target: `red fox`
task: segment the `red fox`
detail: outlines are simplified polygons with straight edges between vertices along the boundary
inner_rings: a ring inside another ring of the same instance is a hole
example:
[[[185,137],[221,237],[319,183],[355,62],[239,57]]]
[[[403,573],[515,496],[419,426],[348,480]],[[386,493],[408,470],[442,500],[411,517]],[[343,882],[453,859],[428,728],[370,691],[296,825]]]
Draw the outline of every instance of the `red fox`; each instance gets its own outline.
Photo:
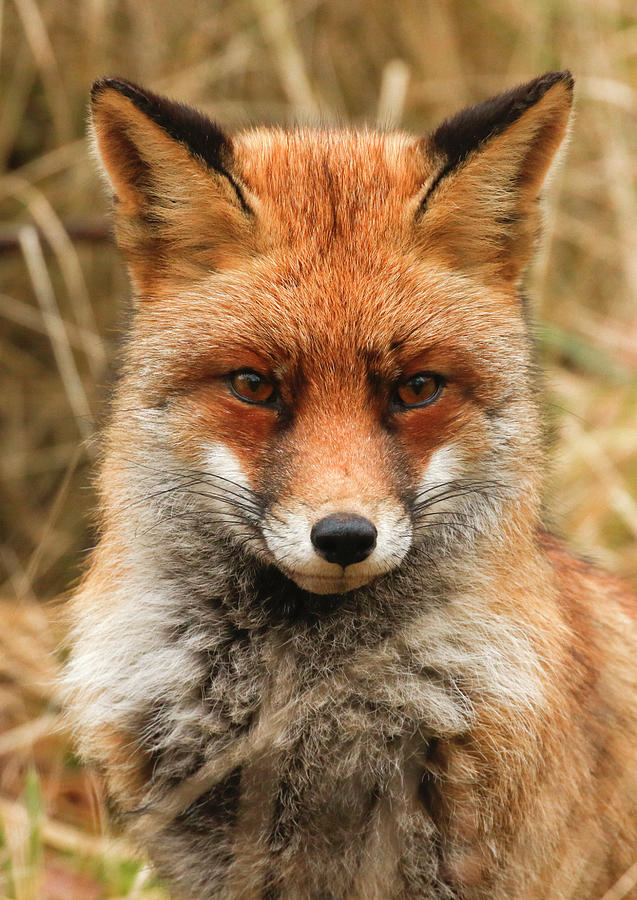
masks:
[[[522,286],[539,230],[541,189],[568,129],[573,84],[569,72],[550,73],[448,119],[425,139],[394,131],[261,128],[228,136],[202,114],[122,80],[101,79],[91,94],[94,142],[114,195],[117,236],[135,292],[134,315],[104,448],[101,478],[101,538],[71,608],[73,624],[66,687],[82,754],[101,768],[116,812],[179,897],[305,900],[600,900],[637,861],[637,601],[617,581],[572,556],[542,525],[539,495],[544,468],[537,379]]]

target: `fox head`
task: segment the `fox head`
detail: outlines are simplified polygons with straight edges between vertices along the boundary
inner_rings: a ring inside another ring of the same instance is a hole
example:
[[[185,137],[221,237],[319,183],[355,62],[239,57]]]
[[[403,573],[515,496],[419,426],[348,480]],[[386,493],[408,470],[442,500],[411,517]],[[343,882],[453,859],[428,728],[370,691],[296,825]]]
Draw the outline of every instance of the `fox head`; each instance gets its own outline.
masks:
[[[92,120],[96,147],[114,194],[117,237],[131,275],[137,301],[108,447],[103,486],[106,523],[169,554],[171,542],[193,548],[187,558],[194,571],[220,541],[236,558],[277,572],[303,592],[341,596],[389,574],[415,556],[432,571],[446,559],[465,559],[517,534],[530,536],[537,516],[539,441],[532,358],[520,287],[538,235],[542,186],[567,129],[572,97],[571,75],[551,73],[449,119],[426,138],[361,130],[256,129],[229,137],[203,115],[116,78],[99,81],[93,89]]]

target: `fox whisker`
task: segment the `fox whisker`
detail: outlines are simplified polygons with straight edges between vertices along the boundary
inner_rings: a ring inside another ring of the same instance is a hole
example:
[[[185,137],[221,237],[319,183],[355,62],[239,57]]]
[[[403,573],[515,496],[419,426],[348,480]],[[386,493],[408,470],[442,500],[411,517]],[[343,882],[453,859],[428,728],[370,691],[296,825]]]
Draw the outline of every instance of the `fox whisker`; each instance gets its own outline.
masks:
[[[454,479],[447,482],[442,482],[432,485],[421,491],[417,492],[414,499],[417,500],[424,496],[437,491],[460,487],[473,488],[477,486],[485,488],[494,486],[499,487],[499,482],[492,480],[472,480],[461,478],[463,479]]]
[[[480,495],[484,497],[490,496],[495,498],[494,492],[488,492],[481,488],[473,487],[455,491],[451,490],[447,492],[439,494],[425,502],[417,504],[414,508],[413,515],[421,514],[425,510],[431,509],[435,506],[444,502],[471,495]]]
[[[187,472],[169,471],[161,470],[135,460],[130,460],[131,466],[145,469],[166,478],[175,478],[194,483],[206,483],[207,479],[214,479],[231,485],[237,491],[232,491],[227,488],[222,488],[225,493],[236,497],[245,503],[249,503],[260,513],[263,507],[262,501],[258,493],[224,476],[202,470],[191,470]]]

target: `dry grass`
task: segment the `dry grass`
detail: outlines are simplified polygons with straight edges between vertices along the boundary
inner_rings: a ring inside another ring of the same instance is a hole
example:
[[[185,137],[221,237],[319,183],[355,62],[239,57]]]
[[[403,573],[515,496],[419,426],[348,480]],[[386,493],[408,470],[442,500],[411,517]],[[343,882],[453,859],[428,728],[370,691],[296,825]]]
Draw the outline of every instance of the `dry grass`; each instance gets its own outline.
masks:
[[[98,782],[72,757],[54,688],[61,634],[50,603],[76,579],[84,552],[90,546],[91,470],[94,424],[101,418],[127,292],[123,268],[105,234],[106,204],[83,138],[87,93],[92,80],[102,74],[121,74],[201,106],[229,127],[256,121],[328,120],[380,121],[422,131],[458,107],[548,69],[570,66],[578,82],[578,111],[567,163],[553,183],[546,242],[532,278],[541,355],[545,366],[554,463],[547,492],[549,516],[579,549],[593,548],[600,562],[637,584],[637,13],[633,0],[403,0],[352,0],[348,4],[317,0],[223,0],[219,2],[152,0],[0,0],[0,365],[7,384],[0,393],[3,436],[0,477],[0,896],[17,900],[118,897],[166,897],[124,843],[102,837],[104,814]],[[625,884],[611,896],[617,900],[631,891]]]

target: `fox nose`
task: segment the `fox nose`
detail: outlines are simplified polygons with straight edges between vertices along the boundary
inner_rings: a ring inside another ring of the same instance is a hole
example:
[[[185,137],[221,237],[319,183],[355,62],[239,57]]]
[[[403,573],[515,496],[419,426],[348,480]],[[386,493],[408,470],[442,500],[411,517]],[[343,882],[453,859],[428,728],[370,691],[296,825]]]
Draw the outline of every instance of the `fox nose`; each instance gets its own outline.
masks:
[[[377,530],[373,523],[364,517],[347,513],[336,513],[325,517],[317,522],[312,528],[310,537],[316,552],[329,562],[345,567],[362,561],[370,555],[376,544]]]

